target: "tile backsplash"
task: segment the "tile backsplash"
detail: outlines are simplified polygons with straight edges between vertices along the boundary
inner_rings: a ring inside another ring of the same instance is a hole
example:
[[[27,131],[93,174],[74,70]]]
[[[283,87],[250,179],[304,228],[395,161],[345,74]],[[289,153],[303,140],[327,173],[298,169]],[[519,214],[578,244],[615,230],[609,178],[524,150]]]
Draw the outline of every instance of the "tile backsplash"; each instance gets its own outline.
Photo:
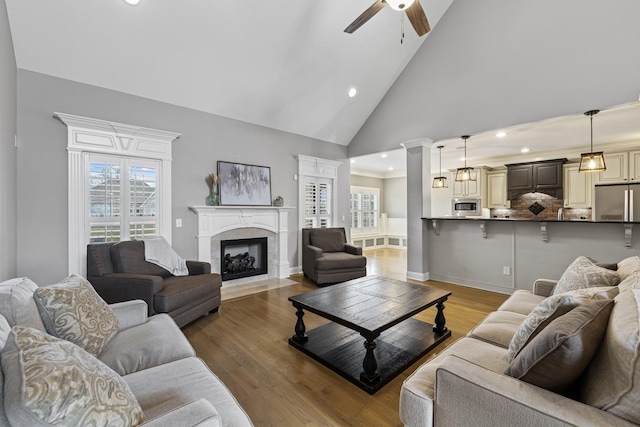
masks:
[[[526,193],[511,201],[511,208],[490,209],[490,214],[491,218],[506,218],[528,220],[534,219],[541,220],[556,220],[558,216],[558,209],[563,208],[564,218],[566,220],[591,220],[592,213],[590,208],[579,209],[573,208],[564,208],[564,201],[542,193]],[[534,212],[538,212],[537,216]]]

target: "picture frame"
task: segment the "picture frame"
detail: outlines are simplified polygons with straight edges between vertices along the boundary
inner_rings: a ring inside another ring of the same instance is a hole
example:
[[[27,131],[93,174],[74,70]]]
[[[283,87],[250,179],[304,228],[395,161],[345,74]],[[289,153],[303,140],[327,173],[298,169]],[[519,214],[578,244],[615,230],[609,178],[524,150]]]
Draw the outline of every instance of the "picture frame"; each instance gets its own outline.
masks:
[[[217,163],[219,182],[220,206],[271,206],[272,202],[271,197],[271,186],[270,167],[223,161],[218,161]]]

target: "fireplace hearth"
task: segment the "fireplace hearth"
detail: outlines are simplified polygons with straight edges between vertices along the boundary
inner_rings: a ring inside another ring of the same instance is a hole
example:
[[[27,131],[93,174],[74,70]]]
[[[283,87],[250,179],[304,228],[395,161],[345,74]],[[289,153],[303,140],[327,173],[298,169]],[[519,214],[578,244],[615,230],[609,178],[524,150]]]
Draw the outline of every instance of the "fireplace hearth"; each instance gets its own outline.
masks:
[[[268,245],[266,236],[265,237],[252,238],[227,240],[220,240],[221,260],[221,273],[223,281],[259,275],[268,273],[268,264],[267,249]]]

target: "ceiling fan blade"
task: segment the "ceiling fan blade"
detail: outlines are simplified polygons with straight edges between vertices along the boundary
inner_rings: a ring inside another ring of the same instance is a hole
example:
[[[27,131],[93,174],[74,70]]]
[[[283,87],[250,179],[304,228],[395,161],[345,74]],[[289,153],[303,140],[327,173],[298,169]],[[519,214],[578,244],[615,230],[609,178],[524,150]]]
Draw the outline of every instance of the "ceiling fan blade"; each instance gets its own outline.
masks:
[[[410,7],[406,9],[406,13],[410,21],[416,32],[420,36],[422,36],[430,31],[430,26],[425,13],[419,1],[420,0],[416,0]]]
[[[386,2],[383,0],[378,0],[367,9],[346,28],[344,32],[348,33],[352,33],[354,32],[369,20],[385,6]]]

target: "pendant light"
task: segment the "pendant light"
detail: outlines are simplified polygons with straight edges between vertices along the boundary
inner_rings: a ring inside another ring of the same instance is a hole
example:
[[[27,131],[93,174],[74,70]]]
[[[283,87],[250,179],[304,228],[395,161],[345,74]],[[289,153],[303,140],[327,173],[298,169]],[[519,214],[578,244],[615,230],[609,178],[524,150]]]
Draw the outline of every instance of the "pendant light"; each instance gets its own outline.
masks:
[[[444,146],[441,145],[437,147],[439,151],[440,170],[439,175],[439,176],[434,178],[433,181],[432,188],[448,188],[447,178],[443,176],[442,175],[441,157],[441,153],[442,149]]]
[[[606,170],[605,160],[604,159],[603,152],[593,152],[593,115],[599,113],[599,110],[591,110],[584,113],[586,115],[590,117],[591,131],[591,152],[581,154],[581,159],[579,168],[579,172],[600,172]]]
[[[461,137],[464,141],[464,168],[458,168],[456,174],[455,181],[462,182],[476,181],[476,173],[473,168],[467,166],[466,161],[467,157],[466,152],[466,140],[471,137],[467,135]]]

